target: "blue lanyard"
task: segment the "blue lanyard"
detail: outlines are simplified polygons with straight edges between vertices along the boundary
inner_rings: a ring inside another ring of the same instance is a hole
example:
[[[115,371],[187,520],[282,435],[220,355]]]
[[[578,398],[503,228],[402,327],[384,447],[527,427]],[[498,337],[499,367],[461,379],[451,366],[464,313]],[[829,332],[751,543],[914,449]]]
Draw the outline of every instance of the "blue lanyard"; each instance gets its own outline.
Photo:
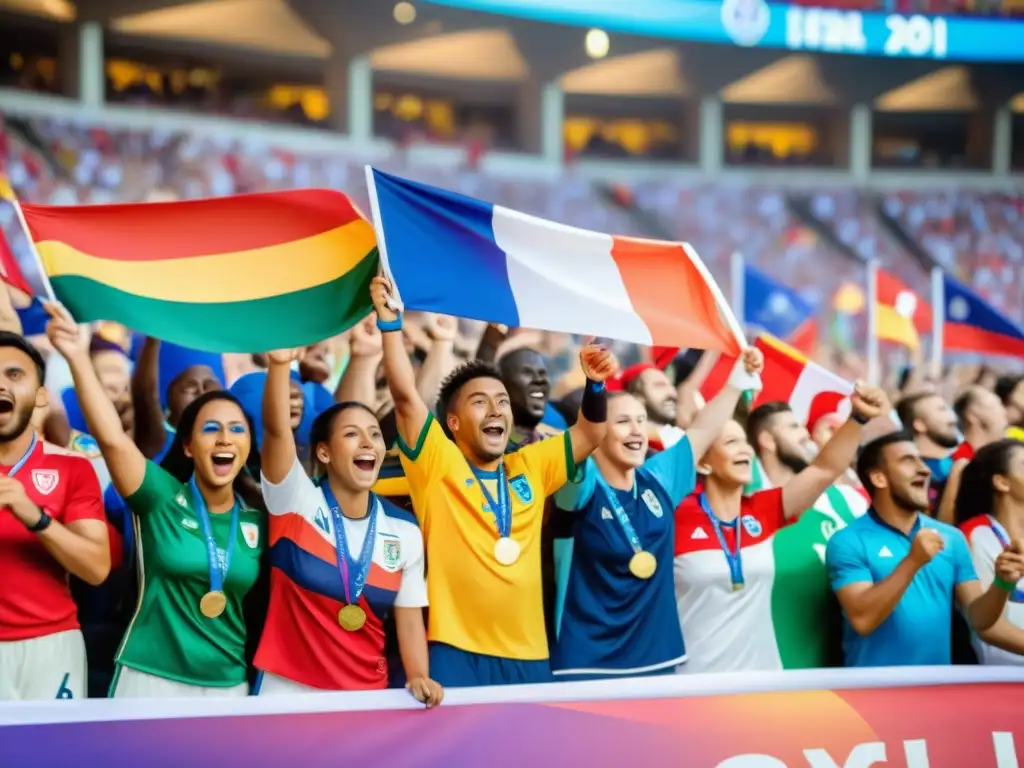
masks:
[[[635,555],[643,550],[639,537],[618,498],[617,492],[609,486],[595,466],[595,477],[597,482],[612,508],[613,513]],[[635,501],[636,492],[635,479],[634,482],[633,492]]]
[[[372,557],[376,536],[377,520],[380,503],[374,494],[369,494],[368,505],[369,524],[358,559],[352,559],[348,546],[347,537],[344,526],[344,519],[335,496],[329,486],[329,482],[325,478],[320,486],[333,518],[334,524],[337,565],[343,583],[345,602],[350,605],[357,603],[365,587],[372,561]]]
[[[7,473],[7,477],[14,477],[18,471],[21,470],[28,461],[36,446],[38,441],[37,434],[33,431],[31,441],[29,447],[23,455],[11,468]]]
[[[511,506],[508,488],[503,464],[499,465],[497,472],[497,481],[498,499],[497,504],[487,488],[477,468],[469,463],[470,468],[480,487],[488,507],[495,518],[499,536],[503,538],[509,537],[511,532]]]
[[[988,515],[990,526],[1000,543],[1005,549],[1010,543],[1008,535],[1003,527],[993,516]],[[1015,587],[1014,591],[1011,596],[1011,601],[1017,603],[1024,603],[1024,591]]]
[[[233,508],[227,545],[224,550],[218,549],[212,530],[211,520],[205,500],[197,487],[194,476],[189,481],[193,499],[193,503],[198,514],[206,544],[209,570],[210,589],[214,592],[223,592],[225,582],[230,566],[239,520],[241,505],[240,499],[236,496]]]
[[[738,516],[732,525],[735,527],[735,551],[730,551],[722,530],[723,524],[711,508],[703,492],[699,498],[701,507],[710,521],[728,565],[733,587],[738,587],[744,585],[741,546],[742,527],[739,521],[742,515]]]

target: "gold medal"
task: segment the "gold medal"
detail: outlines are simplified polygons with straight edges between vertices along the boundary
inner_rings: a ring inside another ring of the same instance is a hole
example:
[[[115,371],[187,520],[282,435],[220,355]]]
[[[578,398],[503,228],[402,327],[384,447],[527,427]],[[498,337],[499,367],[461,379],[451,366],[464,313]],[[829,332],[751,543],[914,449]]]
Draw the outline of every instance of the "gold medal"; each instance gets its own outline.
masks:
[[[201,613],[206,617],[212,619],[219,617],[225,611],[227,603],[226,595],[221,591],[210,591],[203,595],[199,605]]]
[[[354,632],[359,630],[364,626],[367,617],[365,611],[357,605],[350,604],[341,608],[338,615],[338,622],[343,629],[349,632]]]
[[[651,578],[656,571],[657,565],[657,561],[652,553],[642,550],[633,555],[629,563],[629,569],[632,575],[639,579],[645,580]]]
[[[494,548],[494,556],[498,563],[504,566],[509,566],[515,563],[519,558],[521,550],[520,545],[515,540],[510,537],[501,537],[496,542]]]

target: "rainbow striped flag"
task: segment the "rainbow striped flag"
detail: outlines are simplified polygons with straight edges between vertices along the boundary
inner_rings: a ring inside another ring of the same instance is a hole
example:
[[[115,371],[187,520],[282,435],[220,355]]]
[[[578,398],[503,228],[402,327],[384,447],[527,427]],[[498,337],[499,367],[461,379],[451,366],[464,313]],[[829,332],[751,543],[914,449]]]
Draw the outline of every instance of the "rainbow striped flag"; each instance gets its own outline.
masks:
[[[25,220],[54,293],[78,321],[108,320],[161,339],[197,349],[222,352],[258,352],[315,343],[346,330],[370,312],[369,282],[379,269],[373,226],[362,218],[345,195],[330,190],[295,190],[191,201],[68,207],[22,205]]]

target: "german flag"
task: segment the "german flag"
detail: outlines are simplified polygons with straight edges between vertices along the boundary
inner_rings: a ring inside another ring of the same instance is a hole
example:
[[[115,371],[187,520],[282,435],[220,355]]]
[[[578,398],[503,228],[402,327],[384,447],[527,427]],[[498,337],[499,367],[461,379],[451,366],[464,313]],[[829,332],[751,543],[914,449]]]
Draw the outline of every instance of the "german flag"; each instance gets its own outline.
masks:
[[[369,284],[379,265],[373,228],[342,193],[326,190],[296,190],[192,201],[73,207],[22,205],[27,225],[55,294],[79,322],[108,320],[161,339],[197,349],[220,352],[255,352],[312,344],[346,330],[371,311]]]

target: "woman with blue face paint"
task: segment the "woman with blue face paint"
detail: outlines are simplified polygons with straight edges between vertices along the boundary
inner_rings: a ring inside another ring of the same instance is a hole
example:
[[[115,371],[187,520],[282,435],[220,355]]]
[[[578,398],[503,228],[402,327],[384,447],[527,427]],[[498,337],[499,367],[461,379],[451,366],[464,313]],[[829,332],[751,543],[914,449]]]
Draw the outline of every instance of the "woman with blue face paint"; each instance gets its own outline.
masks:
[[[235,398],[223,390],[200,394],[180,412],[175,439],[161,466],[148,460],[122,428],[118,414],[77,341],[78,327],[62,307],[49,305],[53,318],[47,329],[51,344],[67,359],[86,420],[108,466],[114,486],[125,499],[136,520],[140,582],[140,601],[117,654],[112,697],[247,696],[247,633],[245,599],[260,575],[262,554],[266,546],[265,517],[258,488],[258,454],[252,447],[252,424]]]

